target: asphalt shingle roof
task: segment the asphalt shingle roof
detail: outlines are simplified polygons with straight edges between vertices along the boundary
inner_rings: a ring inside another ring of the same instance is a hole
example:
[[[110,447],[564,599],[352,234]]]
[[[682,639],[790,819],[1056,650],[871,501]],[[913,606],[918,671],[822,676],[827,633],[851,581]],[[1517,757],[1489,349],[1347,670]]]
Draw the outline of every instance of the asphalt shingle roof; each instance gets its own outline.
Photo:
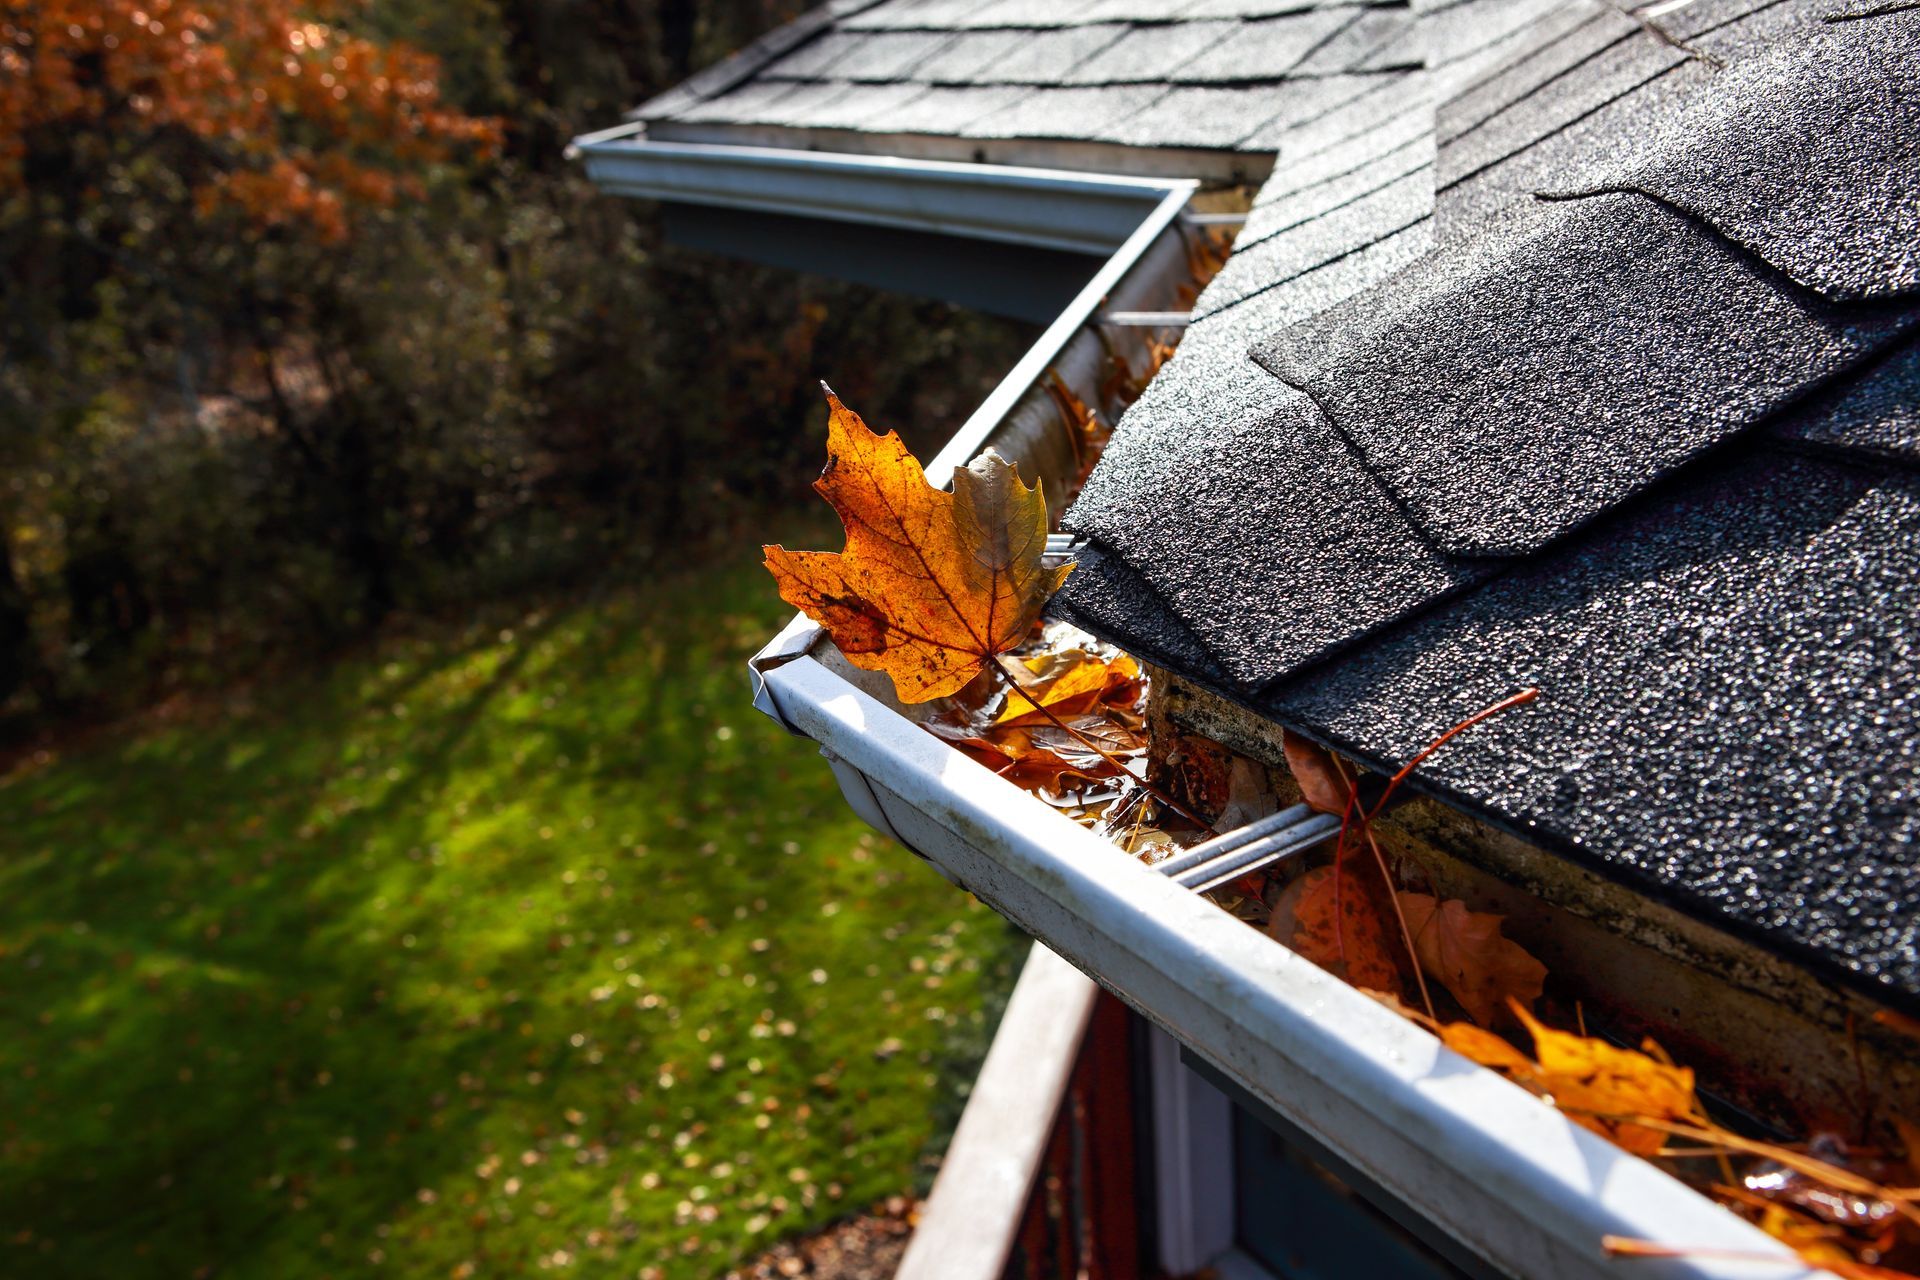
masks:
[[[1197,148],[1228,153],[1268,154],[1272,134],[1339,88],[1317,83],[1332,76],[1370,80],[1369,90],[1404,77],[1420,60],[1407,38],[1415,19],[1406,5],[1314,4],[1283,0],[991,0],[985,5],[951,0],[856,0],[800,20],[804,28],[731,59],[731,73],[717,69],[639,108],[635,115],[657,130],[679,125],[849,129],[865,133],[1102,142],[1139,148]],[[1003,86],[984,113],[981,94],[954,94],[954,88]]]
[[[1588,0],[1467,0],[1366,5],[1246,0],[833,0],[637,111],[651,125],[787,127],[950,138],[1067,140],[1275,157],[1230,260],[1202,294],[1179,351],[1126,416],[1067,521],[1088,542],[1053,610],[1270,717],[1383,767],[1401,764],[1449,724],[1526,684],[1541,697],[1449,744],[1413,783],[1509,831],[1916,1013],[1920,1006],[1920,625],[1920,10],[1879,0],[1672,0],[1637,12]]]
[[[1529,683],[1541,697],[1449,744],[1414,779],[1450,803],[1890,1002],[1920,1008],[1920,733],[1920,348],[1920,13],[1888,9],[1861,18],[1829,0],[1700,0],[1649,19],[1581,3],[1543,8],[1479,1],[1483,22],[1455,8],[1415,13],[1429,69],[1391,97],[1434,104],[1437,116],[1387,111],[1364,129],[1327,129],[1328,115],[1275,132],[1280,161],[1178,354],[1125,419],[1068,523],[1091,540],[1057,610],[1255,709],[1381,765],[1400,764],[1459,718]]]

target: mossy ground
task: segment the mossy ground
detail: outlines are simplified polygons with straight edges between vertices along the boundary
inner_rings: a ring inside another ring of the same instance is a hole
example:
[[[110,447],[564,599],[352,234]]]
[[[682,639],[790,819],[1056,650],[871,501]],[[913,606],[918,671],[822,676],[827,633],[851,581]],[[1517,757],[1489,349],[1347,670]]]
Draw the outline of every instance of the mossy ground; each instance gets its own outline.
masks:
[[[581,1275],[699,1277],[923,1179],[927,1146],[950,1120],[1022,947],[1002,922],[848,815],[812,745],[787,737],[748,708],[743,661],[785,616],[752,554],[669,579],[409,633],[211,714],[191,714],[23,765],[0,783],[0,1272],[11,1276],[236,1277]]]

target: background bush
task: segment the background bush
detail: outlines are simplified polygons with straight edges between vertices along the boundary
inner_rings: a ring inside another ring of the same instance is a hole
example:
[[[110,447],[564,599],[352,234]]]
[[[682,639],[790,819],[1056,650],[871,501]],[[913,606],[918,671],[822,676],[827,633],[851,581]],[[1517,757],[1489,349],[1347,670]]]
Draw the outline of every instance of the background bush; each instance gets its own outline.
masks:
[[[822,375],[874,420],[918,430],[921,446],[950,430],[1013,359],[1026,333],[949,308],[677,250],[662,243],[648,208],[598,196],[563,156],[564,144],[803,8],[796,0],[410,0],[333,12],[332,22],[375,41],[404,38],[436,54],[444,106],[501,122],[498,148],[457,149],[402,169],[402,193],[359,210],[337,238],[269,216],[212,216],[195,194],[190,150],[164,130],[133,148],[108,113],[19,125],[7,143],[26,157],[22,181],[0,197],[0,267],[9,282],[0,335],[0,691],[14,734],[82,706],[112,709],[204,675],[224,677],[266,658],[333,646],[400,610],[440,609],[578,573],[695,554],[767,503],[795,495],[818,469]]]

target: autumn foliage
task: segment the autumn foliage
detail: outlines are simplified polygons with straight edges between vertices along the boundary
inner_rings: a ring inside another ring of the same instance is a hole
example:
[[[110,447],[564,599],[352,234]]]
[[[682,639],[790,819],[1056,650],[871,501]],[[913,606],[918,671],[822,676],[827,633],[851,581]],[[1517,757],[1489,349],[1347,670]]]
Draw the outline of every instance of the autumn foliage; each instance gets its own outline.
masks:
[[[403,43],[380,43],[351,32],[357,6],[346,0],[64,0],[0,0],[0,196],[16,192],[34,180],[34,154],[71,146],[79,134],[111,139],[123,152],[163,151],[170,169],[184,174],[194,209],[202,215],[235,208],[262,225],[301,225],[329,242],[345,237],[354,207],[387,205],[420,189],[411,171],[439,162],[464,145],[486,151],[498,143],[499,126],[442,105],[435,58]]]
[[[903,701],[921,702],[955,693],[979,675],[988,661],[1020,644],[1069,569],[1042,564],[1049,522],[1041,488],[1023,485],[1013,465],[990,451],[955,475],[952,493],[935,490],[896,432],[879,437],[829,390],[828,464],[814,487],[840,515],[848,538],[841,554],[766,547],[766,562],[785,600],[824,625],[843,654],[859,668],[888,673]]]

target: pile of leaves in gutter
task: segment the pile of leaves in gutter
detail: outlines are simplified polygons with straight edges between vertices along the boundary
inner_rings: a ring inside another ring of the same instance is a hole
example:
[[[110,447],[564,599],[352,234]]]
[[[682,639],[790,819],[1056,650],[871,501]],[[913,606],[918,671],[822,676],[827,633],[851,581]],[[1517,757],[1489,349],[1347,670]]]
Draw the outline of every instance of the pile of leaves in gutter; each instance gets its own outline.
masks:
[[[991,450],[955,476],[951,493],[935,490],[896,434],[878,436],[830,393],[829,461],[815,487],[839,512],[848,537],[842,553],[765,551],[782,596],[822,625],[854,666],[887,673],[903,703],[937,703],[924,726],[985,767],[1041,797],[1149,863],[1279,808],[1267,767],[1202,740],[1183,738],[1150,773],[1148,675],[1133,657],[1039,614],[1072,567],[1047,563],[1045,497]],[[1480,721],[1532,699],[1527,689],[1447,730],[1363,805],[1359,768],[1302,739],[1284,742],[1291,780],[1309,805],[1342,818],[1331,859],[1303,872],[1291,865],[1243,877],[1214,895],[1224,908],[1428,1029],[1450,1048],[1548,1101],[1575,1122],[1675,1174],[1793,1248],[1805,1262],[1856,1280],[1920,1275],[1920,1128],[1900,1123],[1901,1150],[1882,1150],[1827,1133],[1793,1144],[1763,1141],[1721,1125],[1701,1103],[1693,1073],[1648,1039],[1636,1049],[1545,1022],[1540,1006],[1548,970],[1505,933],[1503,918],[1439,896],[1418,866],[1395,870],[1371,826],[1392,793],[1425,758]],[[1104,441],[1104,424],[1057,378],[1053,394],[1072,433],[1083,479]],[[1667,1247],[1609,1237],[1604,1246],[1622,1256],[1671,1256]]]
[[[1288,733],[1283,746],[1289,771],[1308,805],[1343,819],[1330,861],[1293,879],[1237,886],[1269,905],[1268,934],[1424,1026],[1450,1048],[1549,1101],[1571,1120],[1675,1175],[1794,1249],[1805,1262],[1857,1280],[1914,1276],[1920,1266],[1920,1128],[1897,1122],[1901,1149],[1886,1150],[1827,1132],[1798,1143],[1769,1142],[1729,1128],[1703,1106],[1693,1073],[1648,1038],[1636,1050],[1586,1033],[1577,1005],[1573,1012],[1578,1031],[1552,1027],[1539,1011],[1548,970],[1503,932],[1504,918],[1409,887],[1423,869],[1392,866],[1371,825],[1413,769],[1452,738],[1491,716],[1532,700],[1537,691],[1528,688],[1451,727],[1391,778],[1377,800],[1363,806],[1359,768],[1322,748]],[[1649,1258],[1685,1255],[1688,1250],[1609,1236],[1604,1247],[1618,1255]]]

